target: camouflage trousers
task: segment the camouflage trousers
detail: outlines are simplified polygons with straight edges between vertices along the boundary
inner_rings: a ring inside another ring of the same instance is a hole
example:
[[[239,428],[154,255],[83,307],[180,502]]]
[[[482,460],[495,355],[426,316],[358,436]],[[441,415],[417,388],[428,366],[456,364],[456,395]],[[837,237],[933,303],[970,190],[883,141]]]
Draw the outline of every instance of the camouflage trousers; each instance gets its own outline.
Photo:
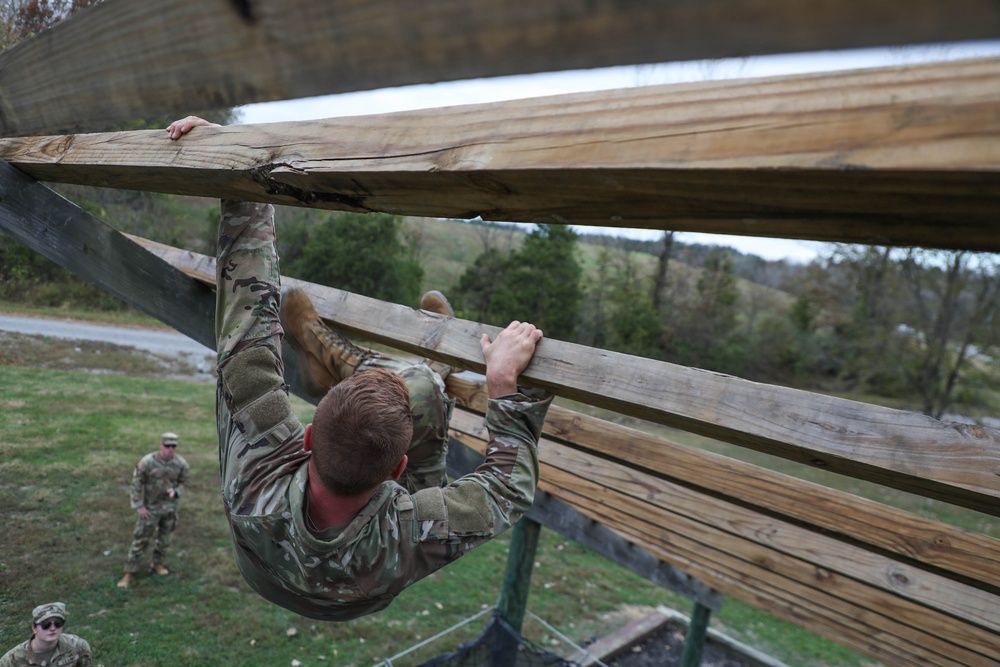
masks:
[[[368,369],[377,368],[388,370],[399,375],[406,385],[409,393],[411,414],[413,422],[413,436],[407,452],[408,464],[398,482],[411,493],[423,488],[440,487],[447,485],[446,461],[448,448],[448,427],[455,401],[446,395],[444,383],[440,376],[424,364],[398,360],[367,352],[354,373],[363,372]]]
[[[139,572],[150,542],[155,537],[152,556],[152,564],[164,563],[166,552],[170,544],[172,535],[177,525],[178,515],[176,507],[150,509],[152,515],[147,519],[139,517],[136,524],[132,543],[129,549],[125,568],[125,572],[132,573]]]

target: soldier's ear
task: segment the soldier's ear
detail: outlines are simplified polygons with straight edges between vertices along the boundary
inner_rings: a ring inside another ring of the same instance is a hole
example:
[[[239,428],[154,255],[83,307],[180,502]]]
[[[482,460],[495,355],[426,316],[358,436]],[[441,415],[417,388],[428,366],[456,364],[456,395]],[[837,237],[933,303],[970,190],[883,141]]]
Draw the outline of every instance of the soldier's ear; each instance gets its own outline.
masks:
[[[312,450],[311,443],[311,439],[312,423],[310,423],[305,426],[305,430],[303,446],[304,450],[308,452]]]
[[[404,454],[402,458],[390,475],[391,479],[397,482],[404,471],[407,465],[408,461],[408,456]]]

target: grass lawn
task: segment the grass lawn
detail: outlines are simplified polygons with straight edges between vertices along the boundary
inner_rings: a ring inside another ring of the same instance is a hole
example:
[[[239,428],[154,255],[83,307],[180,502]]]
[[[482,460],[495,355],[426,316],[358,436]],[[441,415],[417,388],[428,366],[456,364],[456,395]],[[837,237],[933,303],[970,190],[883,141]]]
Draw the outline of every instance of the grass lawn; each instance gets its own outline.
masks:
[[[28,638],[30,611],[36,604],[56,600],[66,601],[70,613],[67,630],[91,641],[97,663],[109,666],[222,665],[374,665],[496,603],[506,562],[507,538],[502,536],[407,590],[387,611],[346,623],[322,623],[299,617],[262,600],[245,585],[232,562],[229,534],[220,503],[212,383],[158,378],[142,354],[124,348],[95,350],[44,339],[0,333],[0,653]],[[660,604],[689,613],[691,603],[544,529],[533,574],[529,610],[579,643],[602,636]],[[160,433],[171,429],[181,435],[180,453],[192,465],[192,481],[182,503],[180,523],[167,564],[173,572],[167,577],[141,576],[132,590],[116,589],[136,516],[128,503],[128,485],[135,462],[155,447]],[[713,626],[791,665],[846,667],[873,664],[852,652],[729,599],[711,621]],[[393,664],[407,666],[446,652],[479,633],[486,617]],[[572,652],[542,626],[529,620],[525,635],[555,651]],[[311,416],[312,405],[296,402],[302,418]],[[102,373],[68,369],[75,365],[100,369]]]

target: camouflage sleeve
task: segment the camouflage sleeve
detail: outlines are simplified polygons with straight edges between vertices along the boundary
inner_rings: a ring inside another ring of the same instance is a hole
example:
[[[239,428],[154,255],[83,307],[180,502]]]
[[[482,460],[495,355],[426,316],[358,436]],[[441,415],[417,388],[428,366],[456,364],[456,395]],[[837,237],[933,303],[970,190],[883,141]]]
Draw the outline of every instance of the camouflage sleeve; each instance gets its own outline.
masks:
[[[308,455],[301,447],[303,428],[291,409],[281,356],[280,295],[280,272],[275,248],[274,209],[269,205],[250,202],[223,201],[218,241],[216,330],[219,374],[217,408],[223,497],[230,511],[244,513],[266,513],[280,501],[296,469],[303,464]]]
[[[177,482],[174,488],[176,497],[180,497],[185,491],[185,486],[189,480],[190,468],[186,461],[185,461],[181,468]]]
[[[508,529],[531,507],[539,475],[537,444],[551,398],[522,393],[489,401],[486,416],[490,437],[485,460],[473,473],[464,476],[441,489],[425,489],[414,495],[418,521],[434,521],[424,524],[423,533],[432,540],[451,544],[446,557],[451,559]],[[440,494],[441,503],[436,510],[434,494]]]
[[[130,504],[132,509],[137,510],[146,505],[145,490],[147,472],[144,467],[145,457],[137,463],[133,473],[130,490]]]
[[[6,652],[0,659],[0,667],[16,667],[18,663],[16,659],[19,653],[24,657],[24,654],[22,648],[23,644],[14,647]]]
[[[280,325],[278,319],[278,306],[280,295],[280,276],[274,242],[273,207],[268,204],[228,201],[223,200],[217,252],[217,297],[216,330],[218,361],[220,369],[234,353],[258,345],[270,346],[280,359]]]
[[[76,667],[92,667],[92,657],[89,643],[85,639],[80,638],[77,645],[78,657],[76,664],[75,662]]]

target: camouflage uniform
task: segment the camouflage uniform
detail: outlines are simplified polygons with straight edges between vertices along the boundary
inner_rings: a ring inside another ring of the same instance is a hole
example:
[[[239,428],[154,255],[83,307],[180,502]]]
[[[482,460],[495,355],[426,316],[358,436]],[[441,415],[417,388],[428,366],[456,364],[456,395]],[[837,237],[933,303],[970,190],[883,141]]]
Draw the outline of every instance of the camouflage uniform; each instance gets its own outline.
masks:
[[[278,317],[280,293],[278,263],[274,248],[273,207],[264,204],[223,202],[218,251],[216,327],[219,377],[217,403],[223,497],[233,537],[236,562],[248,584],[267,599],[306,617],[336,621],[348,620],[386,608],[403,589],[509,528],[531,505],[538,477],[537,440],[550,401],[520,393],[488,402],[487,423],[492,437],[485,462],[473,473],[444,486],[443,453],[452,403],[445,400],[442,379],[423,365],[408,366],[370,354],[363,354],[357,372],[376,365],[397,371],[408,384],[414,421],[414,439],[407,453],[421,470],[410,469],[406,488],[390,480],[380,485],[366,506],[342,530],[315,533],[306,527],[307,453],[303,448],[304,428],[291,410],[280,351],[282,332]]]
[[[54,652],[49,660],[44,662],[31,650],[30,639],[12,649],[0,658],[0,667],[23,667],[27,666],[54,667],[91,667],[92,663],[90,646],[87,641],[75,635],[63,633],[59,638]]]
[[[146,455],[139,461],[133,474],[130,496],[131,507],[135,510],[145,506],[152,515],[148,518],[138,517],[132,543],[129,549],[125,569],[127,573],[139,573],[145,553],[155,533],[155,539],[152,556],[152,564],[162,564],[177,524],[179,500],[189,479],[189,464],[177,453],[168,461],[163,460],[158,451]],[[171,499],[166,493],[172,487],[176,495]]]

